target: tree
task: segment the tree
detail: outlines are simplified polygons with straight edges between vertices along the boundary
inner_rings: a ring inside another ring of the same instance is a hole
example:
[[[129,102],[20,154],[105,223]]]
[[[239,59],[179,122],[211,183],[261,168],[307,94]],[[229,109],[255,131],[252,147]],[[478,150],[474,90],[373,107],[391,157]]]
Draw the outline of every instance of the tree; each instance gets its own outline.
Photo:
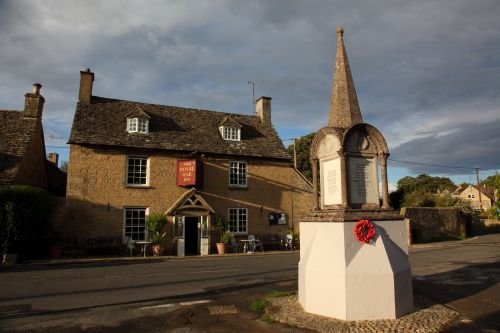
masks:
[[[66,161],[62,161],[61,164],[60,169],[65,172],[69,171],[68,170],[68,161],[64,160]]]
[[[311,133],[307,135],[299,138],[295,142],[296,147],[297,165],[297,169],[308,179],[312,182],[312,170],[309,157],[309,153],[311,144],[314,137],[315,133]],[[292,157],[294,153],[293,143],[287,147],[287,151]]]

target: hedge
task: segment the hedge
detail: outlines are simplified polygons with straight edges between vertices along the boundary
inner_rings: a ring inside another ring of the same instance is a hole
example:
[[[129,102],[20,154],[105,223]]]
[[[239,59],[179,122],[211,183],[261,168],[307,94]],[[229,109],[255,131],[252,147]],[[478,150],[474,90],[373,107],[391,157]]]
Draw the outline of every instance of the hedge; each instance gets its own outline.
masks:
[[[9,185],[5,186],[0,186],[0,249],[1,253],[10,252],[18,253],[18,260],[23,260],[42,257],[46,254],[55,235],[49,223],[49,210],[48,206],[49,194],[44,190],[22,185]]]

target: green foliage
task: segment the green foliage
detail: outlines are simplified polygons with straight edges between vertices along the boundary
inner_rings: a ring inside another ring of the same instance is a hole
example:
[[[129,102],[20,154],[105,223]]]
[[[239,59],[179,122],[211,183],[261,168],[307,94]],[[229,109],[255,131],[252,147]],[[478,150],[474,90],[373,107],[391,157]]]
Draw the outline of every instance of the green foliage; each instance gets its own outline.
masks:
[[[252,302],[249,307],[252,311],[260,314],[264,313],[266,307],[268,306],[269,302],[265,299],[260,299]]]
[[[220,239],[219,243],[228,243],[230,239],[231,235],[228,230],[228,223],[226,219],[222,216],[218,215],[215,218],[215,228],[218,232]]]
[[[43,257],[47,252],[54,235],[54,233],[49,223],[49,215],[48,202],[49,196],[46,191],[28,186],[20,185],[0,186],[0,244],[2,252],[13,252],[18,253],[19,260],[23,260]]]
[[[223,232],[220,237],[220,242],[225,244],[229,243],[231,237],[231,233],[227,230]]]
[[[295,142],[296,147],[297,163],[297,168],[308,180],[312,181],[312,170],[310,162],[309,153],[310,148],[313,138],[316,133],[311,133],[307,135],[299,138]],[[293,158],[293,143],[287,147],[287,151]]]
[[[454,183],[450,179],[446,177],[433,177],[426,174],[422,174],[416,177],[407,176],[399,180],[397,184],[399,189],[407,193],[416,191],[434,193],[442,192],[446,190],[453,191],[455,187]]]
[[[64,160],[66,161],[62,161],[61,164],[60,169],[65,172],[69,171],[68,170],[68,161]]]
[[[295,241],[299,241],[300,239],[300,234],[299,230],[293,229],[289,229],[288,235],[289,233],[292,237],[292,240]]]
[[[162,213],[155,213],[148,216],[147,221],[147,226],[150,232],[150,240],[152,244],[156,245],[161,243],[167,232],[161,233],[163,228],[167,223],[166,216]]]

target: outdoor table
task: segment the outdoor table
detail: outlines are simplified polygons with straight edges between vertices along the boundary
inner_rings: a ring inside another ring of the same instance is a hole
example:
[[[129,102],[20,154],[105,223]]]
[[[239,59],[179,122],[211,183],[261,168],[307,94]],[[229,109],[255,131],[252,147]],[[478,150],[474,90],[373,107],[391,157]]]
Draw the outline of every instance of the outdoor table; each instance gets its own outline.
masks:
[[[136,244],[141,245],[142,245],[142,248],[141,253],[143,253],[143,256],[146,257],[146,253],[147,247],[148,244],[152,244],[151,243],[150,241],[137,241]]]
[[[244,243],[243,248],[243,253],[252,253],[252,251],[249,251],[249,245],[251,241],[252,243],[252,240],[245,239],[241,239],[243,240],[239,240]]]

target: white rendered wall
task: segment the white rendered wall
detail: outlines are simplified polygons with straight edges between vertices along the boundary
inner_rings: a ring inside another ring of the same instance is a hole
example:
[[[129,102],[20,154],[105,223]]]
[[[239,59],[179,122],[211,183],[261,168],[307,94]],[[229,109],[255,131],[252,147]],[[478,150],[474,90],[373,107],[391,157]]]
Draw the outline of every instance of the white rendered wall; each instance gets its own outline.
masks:
[[[301,256],[299,264],[299,302],[307,312],[345,320],[397,319],[413,310],[413,299],[410,268],[407,253],[405,221],[375,221],[376,231],[375,241],[370,244],[361,243],[355,238],[353,230],[356,222],[304,222],[300,223],[301,237]]]

